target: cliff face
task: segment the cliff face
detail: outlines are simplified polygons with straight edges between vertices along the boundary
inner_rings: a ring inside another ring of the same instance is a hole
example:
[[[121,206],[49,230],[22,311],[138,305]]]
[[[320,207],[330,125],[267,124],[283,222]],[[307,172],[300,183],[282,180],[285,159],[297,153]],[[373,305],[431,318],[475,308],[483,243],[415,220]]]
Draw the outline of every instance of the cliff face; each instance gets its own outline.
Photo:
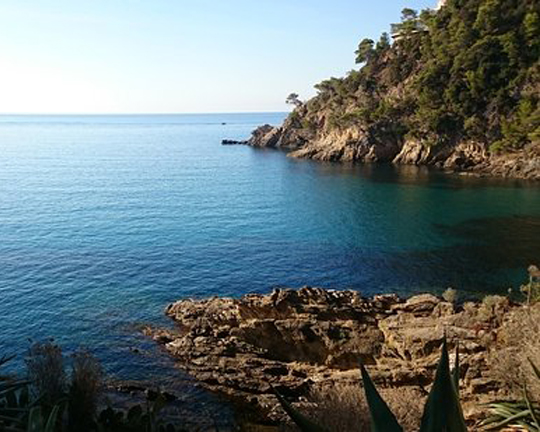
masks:
[[[380,162],[401,165],[426,165],[457,173],[469,173],[474,175],[504,177],[517,179],[540,180],[540,146],[538,142],[528,144],[519,149],[502,152],[490,152],[489,147],[480,142],[465,140],[453,145],[427,146],[415,139],[399,141],[371,142],[369,136],[355,128],[336,130],[326,134],[322,133],[313,137],[306,137],[302,132],[286,126],[276,127],[264,125],[254,131],[248,144],[255,147],[266,147],[287,150],[290,157],[311,159],[320,161],[339,162],[374,163]]]
[[[251,146],[280,148],[289,151],[291,156],[327,161],[370,162],[389,162],[397,164],[430,165],[450,170],[540,180],[540,0],[449,0],[437,11],[406,12],[401,24],[394,25],[395,41],[391,44],[387,35],[383,35],[377,44],[367,39],[360,43],[357,60],[365,65],[359,70],[353,70],[345,78],[332,78],[317,85],[318,95],[297,106],[281,127],[264,126],[256,130],[249,142]]]

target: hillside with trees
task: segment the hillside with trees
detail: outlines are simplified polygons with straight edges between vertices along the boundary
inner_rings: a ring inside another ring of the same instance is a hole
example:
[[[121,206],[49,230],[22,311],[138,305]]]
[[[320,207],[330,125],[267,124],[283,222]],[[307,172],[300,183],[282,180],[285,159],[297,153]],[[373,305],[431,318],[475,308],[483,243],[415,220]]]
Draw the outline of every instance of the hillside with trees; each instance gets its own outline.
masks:
[[[296,107],[280,128],[262,128],[254,132],[251,145],[277,147],[293,150],[293,156],[335,161],[390,162],[401,164],[433,165],[457,171],[468,170],[515,177],[540,178],[540,0],[450,0],[439,10],[403,10],[401,22],[391,26],[391,35],[383,33],[378,41],[363,38],[355,53],[359,69],[351,70],[345,77],[328,79],[316,85],[318,95],[305,102],[301,102],[295,93],[289,101]]]

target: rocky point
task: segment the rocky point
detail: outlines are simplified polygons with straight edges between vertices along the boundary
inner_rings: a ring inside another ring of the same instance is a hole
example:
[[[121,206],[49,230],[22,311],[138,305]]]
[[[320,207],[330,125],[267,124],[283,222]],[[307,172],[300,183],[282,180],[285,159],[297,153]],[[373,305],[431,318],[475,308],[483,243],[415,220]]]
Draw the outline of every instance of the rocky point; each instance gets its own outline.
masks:
[[[165,313],[177,323],[174,330],[154,329],[150,331],[155,340],[162,344],[178,361],[180,365],[207,388],[251,405],[271,419],[278,419],[283,415],[272,392],[272,386],[293,400],[302,400],[312,389],[339,384],[360,384],[358,364],[363,361],[379,388],[414,387],[424,392],[431,385],[440,354],[441,343],[445,334],[452,347],[459,343],[461,370],[461,395],[466,416],[471,422],[478,416],[481,403],[496,398],[502,385],[488,374],[489,351],[496,342],[503,322],[518,308],[505,297],[490,296],[490,301],[455,305],[431,294],[418,295],[405,300],[393,295],[382,295],[366,298],[356,291],[340,291],[306,287],[298,290],[289,289],[277,290],[268,295],[249,294],[237,299],[215,297],[203,300],[182,300],[168,306]]]

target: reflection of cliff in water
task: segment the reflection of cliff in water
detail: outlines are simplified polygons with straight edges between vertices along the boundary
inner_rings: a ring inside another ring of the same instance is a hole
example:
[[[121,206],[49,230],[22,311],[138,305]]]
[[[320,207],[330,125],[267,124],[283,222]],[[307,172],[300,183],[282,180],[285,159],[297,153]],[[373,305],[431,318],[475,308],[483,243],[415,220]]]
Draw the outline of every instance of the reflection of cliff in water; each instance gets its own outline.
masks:
[[[433,188],[458,189],[476,187],[515,187],[526,186],[538,187],[538,182],[533,181],[510,179],[495,177],[482,177],[471,175],[448,173],[436,168],[424,166],[408,165],[374,164],[336,163],[325,162],[313,162],[314,166],[318,174],[333,176],[357,176],[376,183],[389,183],[425,186]]]

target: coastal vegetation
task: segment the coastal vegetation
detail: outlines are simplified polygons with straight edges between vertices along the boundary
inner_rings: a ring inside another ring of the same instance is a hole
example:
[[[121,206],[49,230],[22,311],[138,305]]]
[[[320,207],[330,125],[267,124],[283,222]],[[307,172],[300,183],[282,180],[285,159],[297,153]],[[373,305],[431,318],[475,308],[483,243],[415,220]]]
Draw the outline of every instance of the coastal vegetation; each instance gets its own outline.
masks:
[[[175,330],[147,330],[180,360],[183,367],[208,388],[219,391],[269,414],[269,407],[283,425],[285,412],[302,431],[435,431],[498,430],[507,426],[519,426],[528,431],[539,431],[540,397],[540,280],[537,267],[529,266],[529,282],[521,287],[521,303],[503,296],[487,296],[480,302],[458,302],[456,290],[446,290],[444,300],[427,293],[404,300],[390,294],[367,299],[352,291],[328,291],[320,289],[279,290],[268,296],[251,295],[241,299],[184,300],[168,307],[167,313],[183,324]],[[67,359],[58,345],[50,342],[32,344],[25,359],[27,372],[23,379],[8,375],[0,375],[0,430],[38,432],[164,432],[186,430],[165,411],[171,395],[157,391],[148,391],[145,402],[119,408],[109,399],[104,398],[104,375],[99,361],[86,350],[79,350]],[[449,356],[447,337],[455,349],[455,356]],[[3,357],[0,367],[12,359]]]
[[[9,374],[0,375],[0,431],[5,432],[172,432],[185,430],[179,425],[166,419],[161,413],[168,403],[167,395],[158,391],[148,392],[146,403],[140,404],[132,403],[130,409],[116,408],[112,402],[103,400],[104,376],[100,363],[92,354],[85,350],[76,351],[70,358],[70,375],[66,369],[67,360],[63,355],[60,347],[52,342],[33,344],[30,348],[26,360],[27,377],[22,378]],[[14,357],[1,357],[0,367],[11,361]]]
[[[536,266],[532,265],[528,268],[529,282],[521,286],[521,291],[527,297],[524,301],[525,309],[519,315],[520,319],[507,322],[503,331],[504,343],[493,349],[490,355],[490,373],[509,389],[509,397],[501,401],[492,401],[486,405],[487,415],[476,427],[484,431],[497,431],[508,427],[531,432],[540,431],[540,370],[537,365],[540,360],[540,343],[538,339],[540,332],[540,274]],[[402,393],[401,398],[399,416],[395,416],[377,390],[365,367],[360,363],[360,368],[365,396],[364,406],[360,406],[361,396],[358,391],[354,392],[353,403],[348,409],[357,415],[348,415],[354,420],[346,426],[346,430],[386,431],[467,431],[459,398],[459,383],[462,373],[459,362],[459,344],[456,344],[453,369],[450,368],[446,337],[442,343],[442,354],[435,375],[434,382],[428,395],[425,404],[421,418],[415,418],[422,409],[413,402],[417,395]],[[310,409],[308,415],[319,418],[320,424],[295,409],[286,399],[276,392],[277,397],[284,409],[302,432],[345,430],[339,420],[331,415],[338,407],[324,403],[324,395],[314,398],[315,409]],[[456,298],[456,290],[448,289],[442,296],[450,294],[453,303]],[[482,302],[487,305],[498,300],[487,295]],[[398,421],[397,417],[404,419],[403,428]],[[328,427],[320,426],[325,423]],[[367,418],[371,419],[368,425]]]
[[[540,14],[540,2],[532,0],[450,0],[439,10],[425,10],[419,13],[410,9],[403,10],[401,23],[392,25],[394,44],[385,32],[377,42],[367,39],[361,41],[356,52],[356,62],[364,64],[360,70],[353,70],[345,78],[331,78],[316,85],[319,94],[307,102],[300,119],[308,128],[313,123],[322,124],[316,114],[322,110],[327,112],[323,127],[331,129],[355,125],[382,136],[418,138],[426,146],[469,139],[483,142],[494,150],[520,149],[525,145],[540,138]]]
[[[536,159],[534,166],[522,161],[519,167],[494,168],[485,170],[518,177],[537,178],[540,134],[540,4],[537,0],[448,0],[440,9],[416,11],[408,8],[403,10],[401,22],[391,26],[391,37],[385,31],[378,41],[363,38],[354,54],[361,67],[340,78],[332,77],[315,85],[317,95],[296,107],[282,126],[269,134],[255,132],[252,145],[280,147],[294,150],[293,156],[327,160],[375,162],[380,161],[410,164],[432,164],[455,170],[464,170],[477,166],[484,166],[502,155],[527,153],[529,159]]]
[[[454,369],[450,370],[449,358],[446,340],[443,340],[442,353],[436,372],[435,379],[425,405],[419,430],[421,432],[438,432],[442,431],[455,432],[465,432],[467,429],[459,399],[459,381],[460,375],[458,350],[456,349]],[[371,422],[371,432],[402,432],[403,428],[399,423],[394,414],[379,393],[364,366],[360,364],[361,373],[366,400],[369,408]],[[293,408],[277,391],[277,397],[285,411],[298,426],[302,432],[325,432],[326,429],[316,424]]]
[[[285,411],[303,431],[316,431],[431,430],[427,425],[461,417],[444,411],[448,408],[462,412],[468,430],[499,430],[497,425],[528,425],[526,430],[535,431],[534,420],[538,415],[540,387],[536,369],[540,362],[540,326],[539,278],[535,266],[529,267],[529,281],[509,296],[491,295],[475,301],[462,299],[455,290],[446,290],[443,298],[426,293],[403,300],[392,294],[365,298],[355,291],[337,291],[306,287],[296,290],[276,290],[270,295],[248,295],[240,299],[217,298],[198,300],[183,300],[168,306],[165,313],[179,324],[175,329],[148,329],[147,333],[168,350],[185,370],[206,388],[233,397],[243,409],[258,412],[270,430],[294,431],[287,425]],[[388,421],[392,419],[394,429],[382,429],[371,422]],[[459,421],[449,430],[466,430]],[[447,339],[450,352],[459,348],[459,356],[446,353]],[[244,431],[259,431],[256,427],[246,427]],[[381,416],[373,411],[381,409],[387,413]],[[446,404],[435,403],[441,396]]]

